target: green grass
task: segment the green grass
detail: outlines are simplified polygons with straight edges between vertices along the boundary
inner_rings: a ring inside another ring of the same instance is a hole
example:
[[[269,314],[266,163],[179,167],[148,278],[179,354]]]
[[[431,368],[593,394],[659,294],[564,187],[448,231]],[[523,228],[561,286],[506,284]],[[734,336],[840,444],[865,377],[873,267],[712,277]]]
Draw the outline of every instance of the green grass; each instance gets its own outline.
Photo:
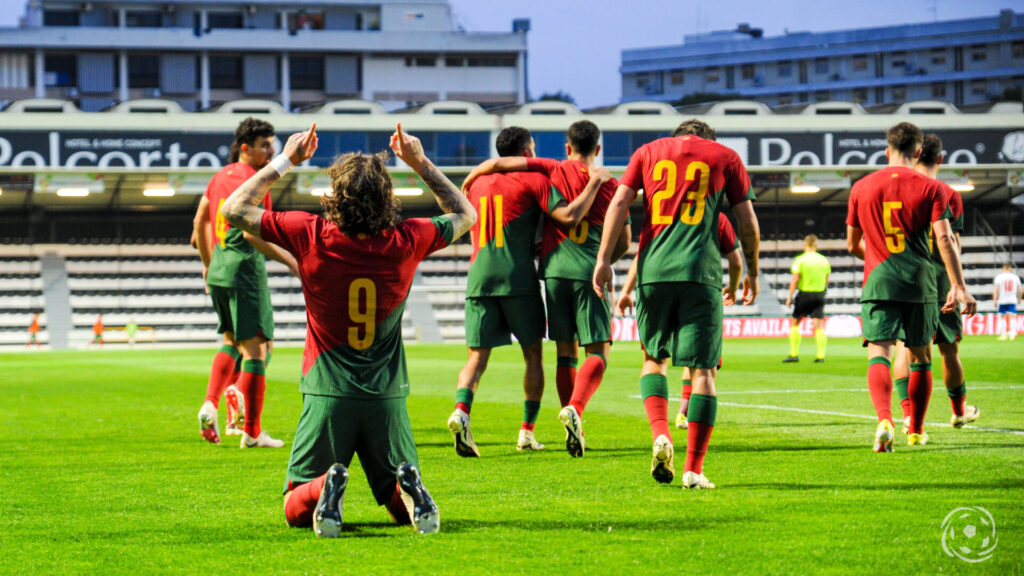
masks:
[[[176,573],[201,574],[331,573],[584,574],[1024,573],[1024,436],[1002,432],[948,428],[949,405],[938,377],[929,415],[931,444],[910,449],[898,434],[896,453],[877,456],[870,448],[874,427],[865,381],[866,359],[858,341],[832,340],[827,364],[782,365],[785,340],[726,341],[725,367],[718,380],[721,404],[705,471],[719,489],[695,493],[654,482],[649,473],[651,436],[638,394],[639,353],[636,344],[615,345],[604,383],[584,415],[589,448],[583,460],[571,460],[562,448],[553,375],[554,348],[545,349],[548,385],[536,433],[549,449],[541,453],[516,453],[514,445],[522,412],[520,353],[508,346],[495,352],[474,404],[473,425],[483,458],[468,461],[455,456],[445,422],[453,406],[454,380],[466,356],[461,346],[408,346],[413,389],[409,404],[425,482],[441,508],[442,532],[427,538],[389,524],[384,509],[376,507],[356,461],[344,506],[345,533],[339,540],[321,541],[310,531],[286,527],[280,499],[289,450],[238,450],[233,440],[215,447],[200,440],[196,422],[213,350],[111,350],[0,354],[0,573]],[[982,407],[982,427],[1024,430],[1024,356],[1020,345],[977,336],[963,345],[970,401]],[[969,565],[942,552],[940,523],[957,506],[983,506],[994,516],[1000,541],[991,560]],[[264,427],[290,444],[302,401],[297,389],[301,349],[278,349],[269,368]],[[827,411],[861,417],[775,410],[752,405]],[[679,389],[673,372],[671,412],[676,411]],[[683,453],[686,434],[674,430],[677,452]]]

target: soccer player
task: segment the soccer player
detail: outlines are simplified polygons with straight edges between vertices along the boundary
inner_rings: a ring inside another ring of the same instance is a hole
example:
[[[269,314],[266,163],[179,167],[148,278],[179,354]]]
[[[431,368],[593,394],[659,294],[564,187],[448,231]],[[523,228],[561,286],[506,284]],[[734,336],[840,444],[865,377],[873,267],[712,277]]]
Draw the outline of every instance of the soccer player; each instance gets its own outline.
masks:
[[[401,331],[403,310],[418,263],[468,231],[477,215],[458,189],[426,158],[419,140],[402,132],[401,123],[389,142],[396,155],[417,172],[434,193],[445,215],[399,222],[386,155],[345,154],[328,169],[333,191],[321,198],[326,218],[300,211],[272,212],[258,206],[268,189],[293,166],[311,157],[318,146],[314,125],[306,132],[291,136],[281,154],[237,189],[220,210],[232,225],[285,248],[296,257],[306,303],[308,329],[302,369],[303,406],[288,467],[284,507],[289,526],[312,526],[319,537],[337,537],[342,525],[342,504],[352,457],[357,453],[378,505],[384,505],[397,522],[411,524],[421,533],[439,531],[439,511],[422,483],[406,403],[409,387]]]
[[[811,316],[817,350],[814,362],[819,363],[824,362],[827,340],[824,328],[824,316],[825,294],[831,269],[828,259],[817,251],[817,237],[812,234],[805,237],[804,252],[795,258],[791,267],[792,276],[786,302],[786,308],[794,305],[793,292],[799,289],[791,319],[790,339],[790,355],[782,361],[790,363],[799,361],[799,350],[801,339],[799,324],[803,318]]]
[[[574,229],[589,211],[598,191],[611,177],[607,169],[590,166],[587,170],[589,178],[581,194],[569,204],[545,175],[531,172],[485,175],[475,179],[469,187],[468,198],[480,215],[471,232],[473,248],[466,292],[466,339],[469,350],[468,361],[458,376],[455,409],[446,423],[454,438],[456,452],[462,457],[479,457],[479,451],[472,437],[470,415],[474,396],[493,348],[511,343],[510,334],[515,336],[522,350],[526,366],[524,378],[524,411],[516,450],[536,451],[545,447],[535,439],[534,428],[544,388],[542,351],[545,317],[534,260],[534,241],[539,218],[543,212],[566,228]],[[519,156],[527,159],[535,157],[535,144],[529,131],[521,127],[507,127],[497,135],[496,150],[503,157]]]
[[[994,280],[993,300],[997,307],[997,330],[1000,341],[1015,340],[1017,335],[1016,324],[1016,318],[1017,306],[1022,297],[1022,287],[1020,279],[1013,271],[1013,264],[1007,261],[1002,268],[1002,273],[996,276]],[[1003,326],[1005,321],[1005,332]],[[1002,315],[1001,319],[998,315]]]
[[[35,313],[28,329],[29,335],[29,339],[25,347],[35,344],[38,348],[40,345],[38,338],[38,334],[40,330],[39,313]]]
[[[241,358],[241,371],[234,390],[226,396],[229,406],[229,426],[245,423],[240,444],[241,448],[262,447],[283,447],[283,442],[270,436],[260,425],[265,389],[265,368],[268,357],[268,342],[273,339],[273,317],[264,258],[265,254],[285,263],[294,272],[296,264],[293,257],[282,249],[244,232],[226,221],[218,209],[236,188],[268,163],[273,155],[274,128],[268,123],[251,117],[242,121],[236,129],[232,150],[232,161],[213,177],[199,203],[194,221],[197,248],[204,265],[203,276],[219,319],[218,332],[223,334],[223,344],[213,361],[205,400],[199,412],[200,434],[211,443],[220,443],[217,415],[219,397],[231,381],[237,361]],[[262,200],[265,208],[271,209],[271,198],[268,192]]]
[[[102,318],[102,314],[99,314],[93,326],[94,337],[92,342],[93,344],[102,345],[104,344],[103,335],[104,330],[104,326]]]
[[[735,304],[735,294],[739,286],[742,270],[742,258],[740,246],[734,230],[727,217],[721,211],[718,215],[717,239],[720,251],[728,261],[729,283],[722,291],[724,307]],[[634,305],[632,294],[636,284],[637,266],[635,257],[628,272],[618,301],[616,305],[619,315],[623,316],[632,312]],[[688,367],[684,367],[682,372],[681,381],[682,386],[680,407],[675,422],[676,428],[687,429],[688,425],[687,417],[689,402],[692,392],[692,376]],[[718,368],[722,365],[720,360]]]
[[[613,177],[602,185],[586,217],[570,230],[551,219],[545,218],[540,257],[540,276],[544,279],[549,338],[555,341],[557,350],[556,385],[562,409],[558,416],[567,433],[566,448],[571,457],[583,457],[585,447],[581,416],[587,405],[600,385],[606,368],[611,344],[611,312],[607,300],[598,298],[590,287],[605,213],[618,184]],[[600,150],[600,130],[592,121],[582,120],[571,124],[566,133],[566,159],[561,161],[544,158],[513,156],[491,159],[474,168],[463,183],[463,189],[469,189],[478,176],[494,172],[535,171],[546,175],[569,202],[582,194],[589,180],[589,173]],[[612,260],[617,261],[628,250],[631,231],[627,221],[620,235]],[[585,348],[587,358],[577,374],[579,344]]]
[[[933,342],[938,346],[943,362],[943,381],[952,406],[951,426],[958,428],[977,419],[981,411],[975,406],[966,404],[966,387],[963,366],[959,356],[958,345],[962,337],[962,319],[958,305],[953,311],[939,314],[939,320]],[[903,434],[909,434],[911,405],[908,389],[910,366],[909,354],[902,342],[897,341],[893,364],[893,376],[903,414]],[[914,169],[930,178],[936,179],[943,158],[941,139],[935,134],[926,134],[924,138],[921,152]],[[959,234],[963,227],[963,202],[960,194],[943,182],[939,181],[951,213],[950,223],[955,252],[961,253]],[[937,287],[936,306],[940,308],[950,288],[949,282],[941,256],[938,252],[936,243],[930,239],[929,246],[930,256]],[[928,434],[922,430],[920,444],[927,444]]]
[[[914,170],[915,162],[921,153],[923,134],[917,126],[903,121],[887,131],[888,166],[859,180],[851,190],[847,220],[847,242],[850,253],[865,261],[861,301],[863,330],[868,349],[868,386],[878,419],[874,444],[874,452],[891,452],[894,433],[891,411],[892,376],[890,372],[894,341],[903,340],[908,350],[911,364],[908,388],[911,412],[908,444],[921,444],[923,422],[932,388],[930,344],[938,323],[939,309],[935,275],[929,262],[929,229],[934,230],[934,237],[952,287],[940,311],[952,312],[959,301],[968,315],[976,311],[976,302],[967,291],[948,216],[948,202],[939,182]]]
[[[666,375],[667,363],[691,368],[693,391],[688,412],[688,441],[682,486],[689,489],[715,488],[703,473],[703,462],[716,417],[717,401],[714,380],[722,349],[722,284],[721,255],[715,236],[718,212],[727,198],[738,221],[747,268],[744,303],[753,303],[758,293],[758,249],[760,236],[747,172],[736,152],[698,133],[713,137],[713,129],[695,118],[683,123],[671,137],[658,139],[639,148],[633,155],[607,212],[593,283],[599,297],[611,288],[612,274],[610,256],[630,203],[636,198],[637,190],[643,189],[644,219],[637,255],[638,300],[637,315],[640,338],[645,354],[640,386],[653,437],[651,474],[658,482],[669,483],[674,479],[674,450],[668,422],[668,384]]]

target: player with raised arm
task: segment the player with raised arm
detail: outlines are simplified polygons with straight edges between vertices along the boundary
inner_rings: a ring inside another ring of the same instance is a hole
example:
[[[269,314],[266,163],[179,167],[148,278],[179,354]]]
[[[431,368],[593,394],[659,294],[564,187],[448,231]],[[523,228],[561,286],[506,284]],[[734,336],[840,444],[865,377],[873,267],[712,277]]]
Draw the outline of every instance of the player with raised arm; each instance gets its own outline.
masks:
[[[994,278],[993,300],[997,307],[996,323],[1000,341],[1015,340],[1017,335],[1016,324],[1017,307],[1022,297],[1022,285],[1020,279],[1013,271],[1013,264],[1007,261],[1002,268],[1002,272]]]
[[[813,234],[805,237],[804,252],[795,258],[791,267],[792,276],[785,305],[794,307],[791,319],[790,339],[790,355],[782,361],[786,363],[798,362],[801,337],[799,323],[805,317],[811,317],[814,330],[817,352],[814,362],[820,363],[825,361],[825,356],[827,339],[824,328],[824,316],[825,294],[831,269],[828,259],[817,251],[817,237]],[[794,303],[793,293],[799,289]]]
[[[748,174],[736,152],[698,133],[714,137],[712,128],[693,118],[679,126],[672,137],[658,139],[639,148],[632,157],[608,211],[593,280],[594,288],[601,297],[611,288],[612,274],[610,257],[630,204],[643,189],[644,219],[637,256],[638,307],[637,312],[640,339],[646,353],[639,383],[653,438],[651,474],[658,482],[669,483],[674,479],[674,450],[668,422],[667,362],[691,368],[693,389],[688,414],[688,441],[682,486],[689,489],[715,488],[703,473],[703,463],[717,413],[716,367],[721,357],[723,312],[721,254],[716,238],[717,214],[728,199],[738,222],[747,268],[744,303],[753,303],[758,295],[758,250],[760,236]]]
[[[480,215],[471,232],[473,251],[466,289],[466,339],[470,354],[467,363],[458,375],[456,406],[447,423],[453,435],[456,451],[462,457],[479,457],[470,426],[470,415],[474,396],[493,348],[510,344],[512,334],[518,340],[525,360],[523,421],[520,427],[517,450],[540,450],[545,447],[535,439],[534,428],[544,388],[542,349],[545,318],[534,259],[534,240],[539,219],[543,213],[568,228],[575,228],[590,209],[598,190],[611,176],[607,169],[591,167],[588,171],[590,178],[582,194],[569,204],[545,175],[531,172],[483,175],[474,181],[466,194]],[[501,157],[520,156],[526,158],[535,158],[535,142],[527,129],[513,126],[504,129],[497,135],[496,148]]]
[[[735,295],[741,281],[742,267],[742,255],[740,245],[732,225],[724,214],[720,212],[718,218],[717,238],[721,254],[726,258],[728,265],[729,282],[722,290],[723,306],[732,306],[735,302]],[[634,306],[633,292],[636,286],[637,266],[637,261],[635,257],[626,276],[616,307],[618,314],[623,317],[628,313],[632,313]],[[692,392],[692,376],[689,368],[684,366],[681,377],[681,401],[675,422],[676,429],[688,429],[687,417],[689,402]],[[717,368],[721,369],[721,358]]]
[[[240,445],[244,448],[259,447],[282,447],[284,443],[263,431],[260,424],[265,388],[265,368],[274,330],[272,309],[265,265],[265,254],[284,263],[295,274],[295,259],[279,247],[267,243],[230,224],[219,212],[220,207],[234,190],[268,163],[273,154],[274,129],[269,123],[249,116],[236,127],[230,163],[221,169],[211,180],[204,195],[200,200],[194,220],[195,245],[203,262],[203,276],[219,320],[218,332],[223,334],[223,344],[214,357],[205,400],[199,412],[200,432],[211,443],[220,443],[217,411],[220,396],[224,392],[229,406],[228,429],[244,424]],[[236,365],[240,358],[241,364],[235,389],[225,390],[234,379]],[[261,200],[266,209],[272,208],[269,192]]]
[[[544,280],[549,338],[557,343],[556,383],[560,404],[559,420],[566,429],[566,449],[572,457],[582,457],[585,449],[581,415],[601,383],[607,364],[611,343],[611,312],[607,300],[598,298],[590,286],[606,210],[617,188],[617,181],[612,177],[601,186],[586,217],[573,228],[567,228],[551,218],[546,218],[543,227],[539,274]],[[469,189],[478,176],[495,172],[534,171],[545,174],[569,202],[578,198],[587,186],[599,150],[600,130],[592,121],[582,120],[571,124],[566,133],[566,159],[561,161],[545,158],[510,156],[488,160],[472,170],[463,183],[463,189]],[[628,222],[623,229],[612,258],[615,262],[628,250],[631,232]],[[577,374],[579,344],[585,348],[587,358]]]
[[[389,146],[430,187],[445,215],[399,221],[391,176],[386,167],[387,155],[345,154],[328,169],[332,191],[321,198],[326,218],[300,211],[272,212],[257,205],[268,189],[293,166],[313,156],[317,146],[315,124],[306,132],[291,136],[282,154],[235,191],[221,209],[228,221],[254,235],[279,245],[296,257],[306,304],[308,328],[302,366],[303,406],[288,467],[284,508],[290,526],[312,526],[319,537],[337,537],[341,531],[343,501],[351,459],[357,453],[378,505],[384,505],[396,523],[411,523],[421,534],[439,531],[439,511],[420,479],[417,454],[406,405],[409,385],[401,332],[402,314],[418,263],[469,230],[477,215],[458,189],[428,160],[418,139],[403,132],[400,122]]]
[[[908,389],[911,412],[908,441],[912,445],[923,443],[922,425],[932,389],[931,342],[937,327],[939,313],[955,311],[957,302],[963,304],[965,314],[973,315],[977,304],[966,289],[955,240],[949,221],[948,201],[939,182],[913,169],[922,149],[923,134],[917,126],[903,121],[887,131],[888,166],[860,179],[851,190],[847,220],[847,243],[849,252],[864,261],[861,319],[868,350],[868,387],[879,422],[875,433],[874,452],[891,452],[894,434],[891,412],[892,376],[890,371],[894,342],[901,339],[909,350],[910,370]],[[938,299],[935,275],[929,261],[929,230],[933,231],[936,244],[952,287],[940,309],[936,304]]]
[[[959,356],[959,343],[962,338],[962,317],[958,306],[953,311],[940,313],[936,331],[933,341],[938,347],[943,361],[943,381],[952,406],[951,426],[958,428],[977,419],[981,411],[975,406],[966,404],[966,386],[963,366]],[[893,376],[903,415],[903,434],[909,434],[911,406],[908,388],[910,368],[909,354],[901,341],[897,341],[893,364]],[[915,165],[915,170],[930,178],[936,179],[943,158],[941,139],[935,134],[928,134],[924,136],[921,154]],[[962,253],[959,235],[963,228],[963,202],[960,194],[939,179],[951,213],[950,222],[955,252]],[[944,296],[949,292],[950,286],[944,263],[937,249],[937,243],[930,237],[929,246],[930,258],[937,286],[936,306],[941,308],[944,303]],[[927,443],[928,434],[922,430],[920,444]]]

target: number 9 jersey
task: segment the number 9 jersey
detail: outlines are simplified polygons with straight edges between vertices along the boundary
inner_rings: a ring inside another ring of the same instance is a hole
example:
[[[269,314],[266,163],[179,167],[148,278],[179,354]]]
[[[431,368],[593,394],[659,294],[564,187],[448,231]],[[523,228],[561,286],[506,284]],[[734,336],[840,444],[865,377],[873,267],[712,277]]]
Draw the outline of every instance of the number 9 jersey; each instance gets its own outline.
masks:
[[[360,234],[353,238],[343,234],[335,224],[317,215],[299,211],[274,212],[265,211],[260,224],[261,239],[277,244],[295,256],[298,264],[307,314],[307,331],[300,388],[302,394],[369,399],[403,398],[410,393],[400,326],[404,308],[417,265],[430,254],[448,245],[453,235],[451,221],[443,217],[409,219],[372,236]]]
[[[938,301],[936,280],[930,261],[929,248],[931,223],[952,216],[941,182],[927,177],[908,167],[897,166],[883,168],[857,181],[852,188],[848,206],[847,225],[863,230],[865,246],[865,258],[861,301],[889,301],[919,303]]]
[[[722,285],[721,253],[717,239],[718,213],[724,208],[723,197],[732,205],[755,199],[746,169],[736,152],[717,142],[690,135],[662,138],[644,145],[635,152],[619,183],[637,191],[643,190],[644,220],[638,247],[638,285],[666,282],[689,282],[700,283],[720,289]]]

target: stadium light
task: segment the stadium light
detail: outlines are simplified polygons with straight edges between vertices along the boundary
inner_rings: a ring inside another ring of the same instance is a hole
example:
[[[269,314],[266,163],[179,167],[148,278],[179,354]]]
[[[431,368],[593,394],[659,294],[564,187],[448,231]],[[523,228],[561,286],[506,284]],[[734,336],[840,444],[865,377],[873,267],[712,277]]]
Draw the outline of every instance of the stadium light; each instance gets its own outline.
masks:
[[[147,188],[143,190],[143,195],[147,197],[170,197],[175,195],[174,189],[165,187],[163,188],[157,187],[152,188]]]
[[[811,185],[800,185],[791,187],[791,192],[795,194],[811,194],[816,193],[820,191],[820,187]]]
[[[310,189],[310,193],[314,196],[323,196],[332,192],[332,188],[328,187],[316,187]]]
[[[395,188],[394,191],[395,196],[420,196],[423,194],[423,190],[421,188],[412,187],[408,188]]]
[[[961,193],[966,192],[972,192],[975,188],[973,185],[968,183],[969,184],[955,184],[951,185],[951,188],[956,191]]]
[[[87,188],[61,188],[56,191],[57,196],[64,197],[84,197],[88,196],[90,192]]]
[[[3,191],[2,187],[1,189],[0,187],[0,195],[2,195]]]

